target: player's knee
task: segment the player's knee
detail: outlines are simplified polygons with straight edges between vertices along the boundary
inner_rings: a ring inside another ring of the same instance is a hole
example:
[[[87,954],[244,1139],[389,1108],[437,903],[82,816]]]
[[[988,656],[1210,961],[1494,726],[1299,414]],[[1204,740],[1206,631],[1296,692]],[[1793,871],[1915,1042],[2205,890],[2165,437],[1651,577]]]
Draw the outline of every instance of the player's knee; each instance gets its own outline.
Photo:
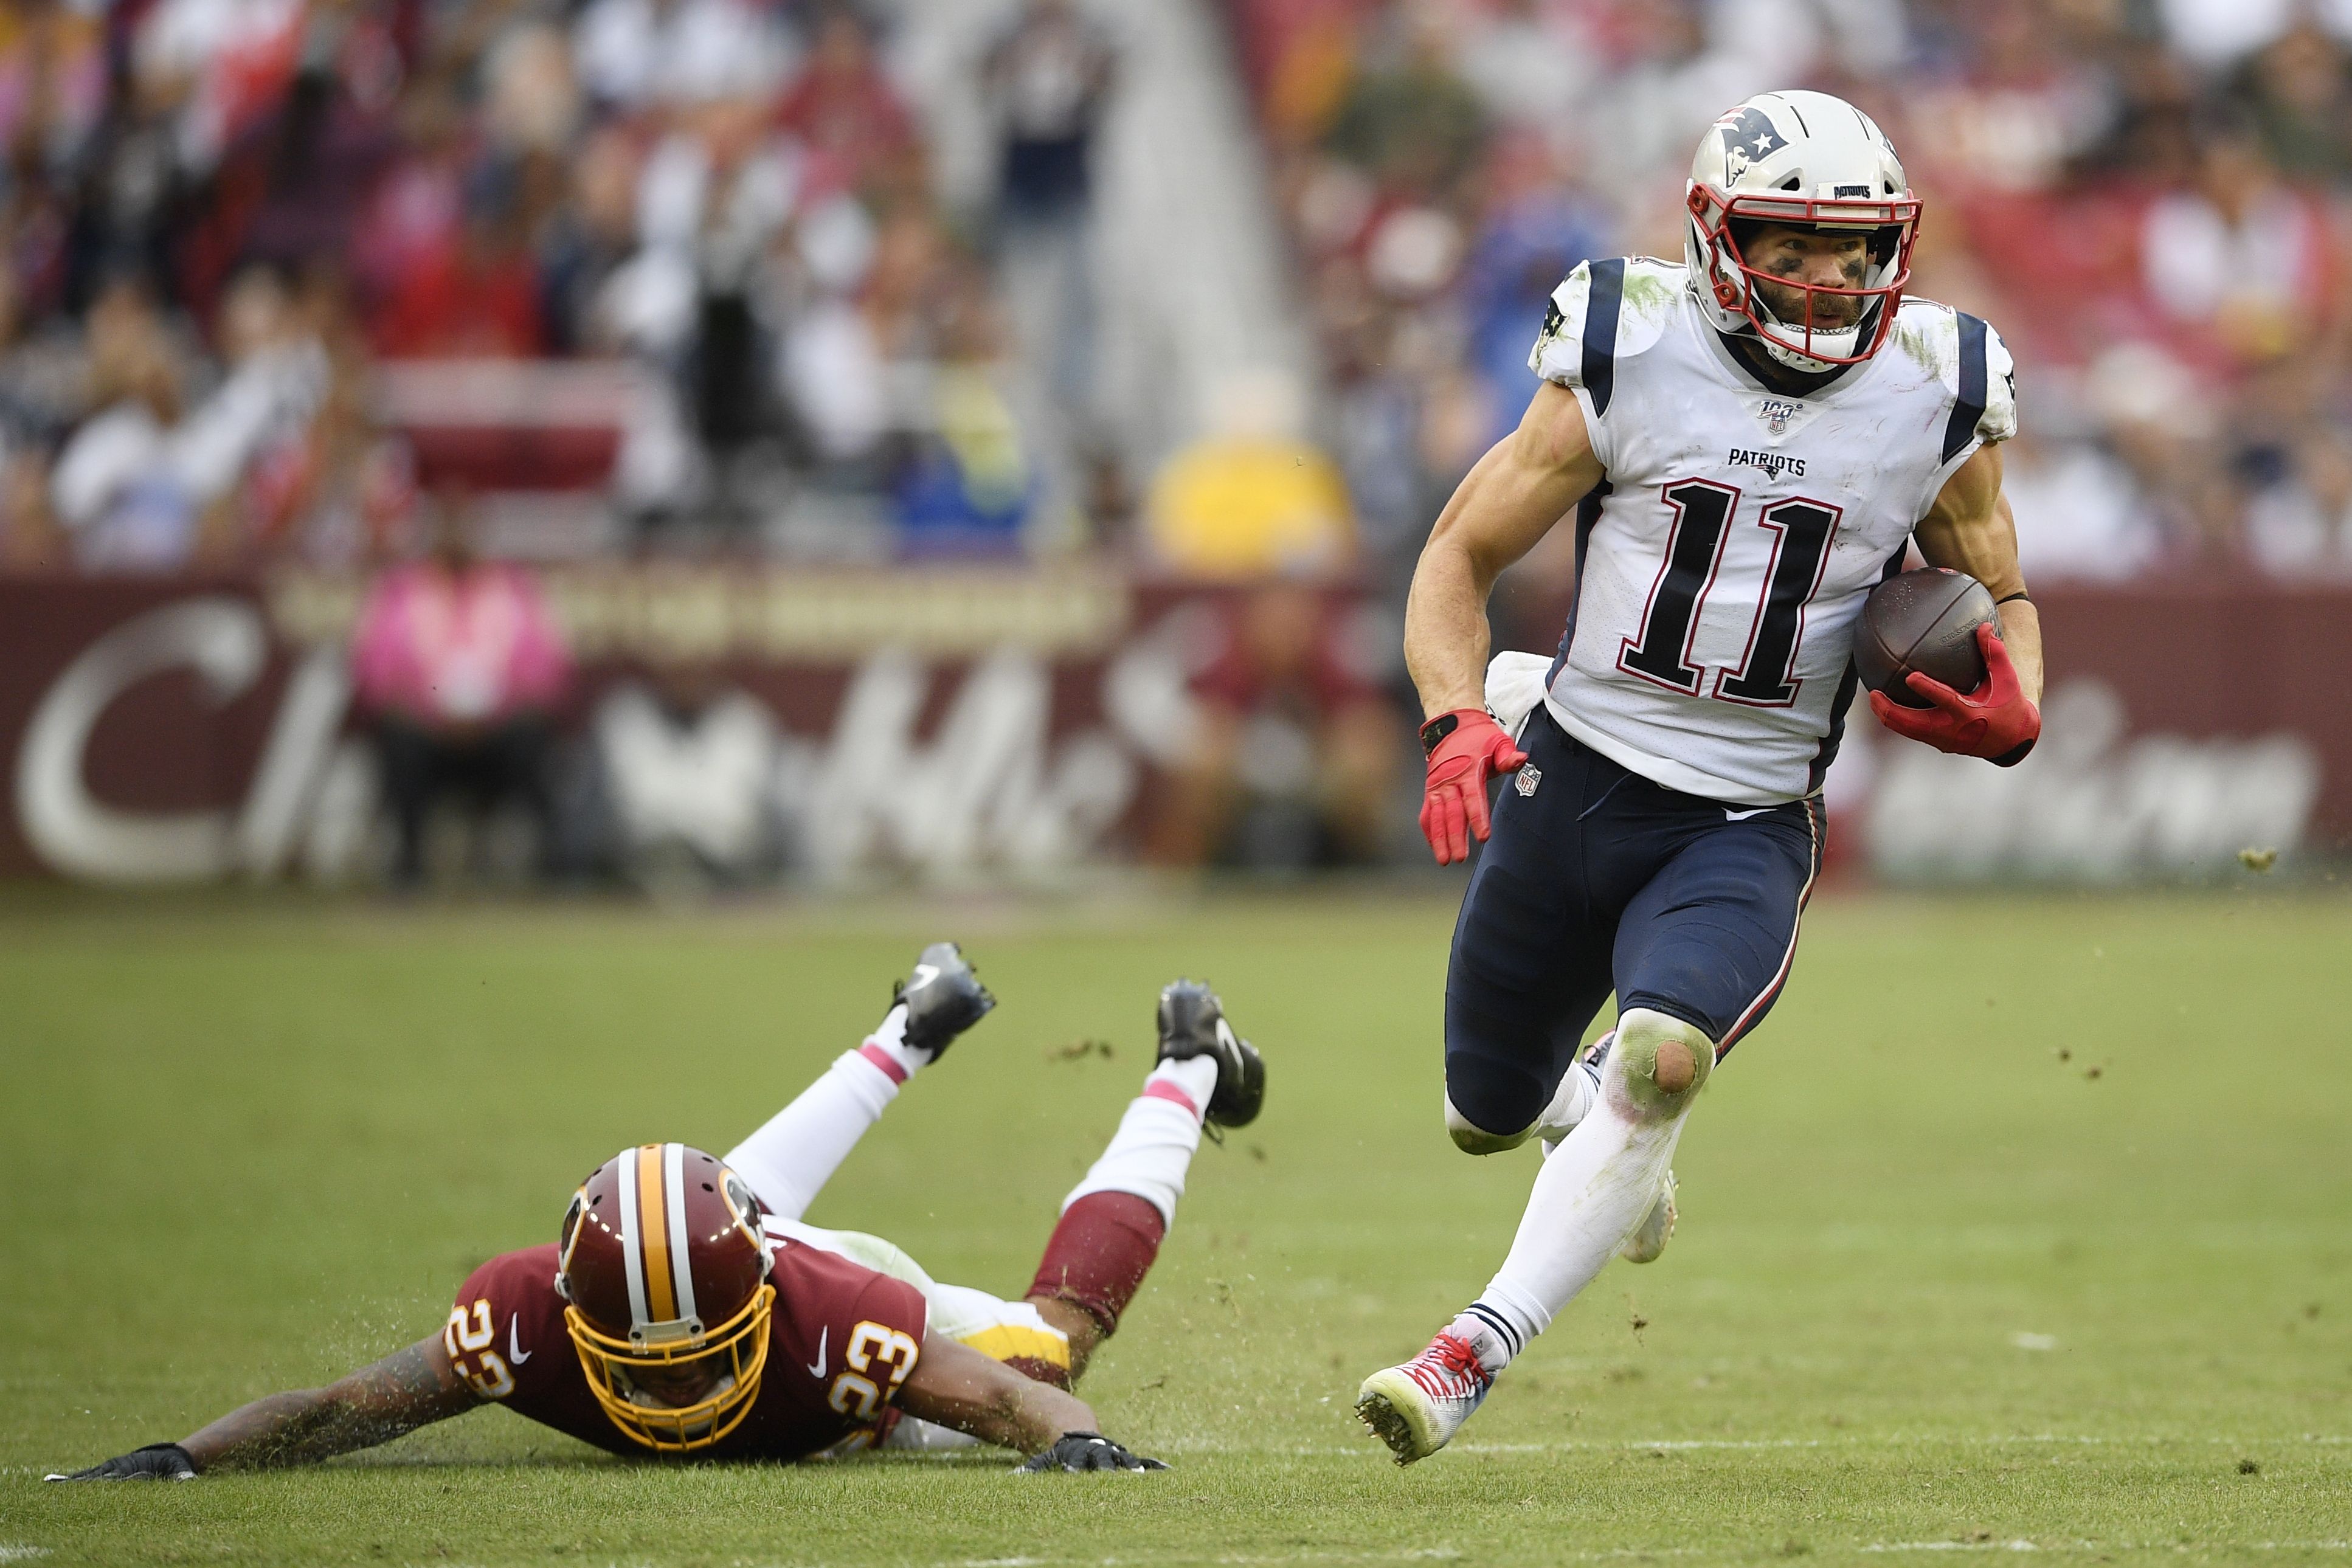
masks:
[[[1679,1114],[1691,1103],[1712,1071],[1715,1043],[1696,1026],[1650,1009],[1634,1008],[1621,1017],[1612,1060],[1621,1065],[1620,1082],[1633,1113],[1646,1117]]]
[[[1491,1132],[1472,1121],[1458,1109],[1449,1092],[1444,1099],[1444,1121],[1450,1135],[1458,1148],[1472,1155],[1488,1155],[1508,1151],[1523,1145],[1533,1130],[1533,1124],[1515,1134],[1498,1134]]]

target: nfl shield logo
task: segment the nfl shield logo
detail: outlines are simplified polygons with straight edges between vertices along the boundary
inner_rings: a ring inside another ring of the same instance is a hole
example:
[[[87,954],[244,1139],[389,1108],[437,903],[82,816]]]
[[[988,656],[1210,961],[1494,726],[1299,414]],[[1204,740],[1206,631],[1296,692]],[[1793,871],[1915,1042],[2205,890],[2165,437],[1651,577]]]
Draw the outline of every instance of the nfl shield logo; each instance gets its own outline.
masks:
[[[1532,797],[1543,778],[1540,769],[1531,764],[1523,764],[1517,773],[1515,786],[1517,793],[1522,797]]]

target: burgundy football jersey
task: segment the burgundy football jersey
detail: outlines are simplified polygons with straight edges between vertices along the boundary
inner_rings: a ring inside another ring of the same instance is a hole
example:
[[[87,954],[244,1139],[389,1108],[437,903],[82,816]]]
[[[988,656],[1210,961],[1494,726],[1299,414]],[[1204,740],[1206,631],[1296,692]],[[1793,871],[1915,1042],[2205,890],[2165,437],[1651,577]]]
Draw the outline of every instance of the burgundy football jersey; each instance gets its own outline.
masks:
[[[768,1356],[759,1393],[741,1424],[694,1457],[787,1460],[805,1458],[874,1423],[916,1364],[926,1327],[928,1304],[918,1289],[831,1252],[771,1235],[775,1291]],[[558,1248],[550,1244],[503,1254],[481,1265],[461,1287],[444,1337],[457,1368],[476,1393],[560,1431],[618,1454],[645,1456],[652,1452],[618,1429],[597,1404],[564,1325],[564,1302],[554,1289]]]

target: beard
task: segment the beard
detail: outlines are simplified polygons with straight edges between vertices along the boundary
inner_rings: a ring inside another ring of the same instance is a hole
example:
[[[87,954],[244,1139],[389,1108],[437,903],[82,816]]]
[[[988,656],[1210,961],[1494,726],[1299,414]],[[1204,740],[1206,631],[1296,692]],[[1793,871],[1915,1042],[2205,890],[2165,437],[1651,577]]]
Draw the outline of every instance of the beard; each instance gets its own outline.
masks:
[[[1859,324],[1865,301],[1859,296],[1848,294],[1810,294],[1801,287],[1757,279],[1751,285],[1757,298],[1775,322],[1793,331],[1836,332],[1851,329]],[[1809,300],[1813,313],[1810,323],[1805,319]],[[1859,277],[1849,279],[1847,287],[1860,284]]]

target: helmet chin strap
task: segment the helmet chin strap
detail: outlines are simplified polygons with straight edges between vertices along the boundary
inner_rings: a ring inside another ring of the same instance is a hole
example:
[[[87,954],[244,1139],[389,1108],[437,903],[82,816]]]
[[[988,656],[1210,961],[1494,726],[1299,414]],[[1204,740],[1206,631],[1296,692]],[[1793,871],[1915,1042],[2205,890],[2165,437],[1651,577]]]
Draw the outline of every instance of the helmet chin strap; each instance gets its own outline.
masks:
[[[1792,370],[1810,374],[1822,374],[1850,367],[1844,364],[1813,358],[1786,346],[1759,330],[1756,335],[1762,350],[1774,360]],[[1836,333],[1816,332],[1811,335],[1828,350],[1834,353],[1848,353],[1859,337],[1856,329],[1850,329]]]

